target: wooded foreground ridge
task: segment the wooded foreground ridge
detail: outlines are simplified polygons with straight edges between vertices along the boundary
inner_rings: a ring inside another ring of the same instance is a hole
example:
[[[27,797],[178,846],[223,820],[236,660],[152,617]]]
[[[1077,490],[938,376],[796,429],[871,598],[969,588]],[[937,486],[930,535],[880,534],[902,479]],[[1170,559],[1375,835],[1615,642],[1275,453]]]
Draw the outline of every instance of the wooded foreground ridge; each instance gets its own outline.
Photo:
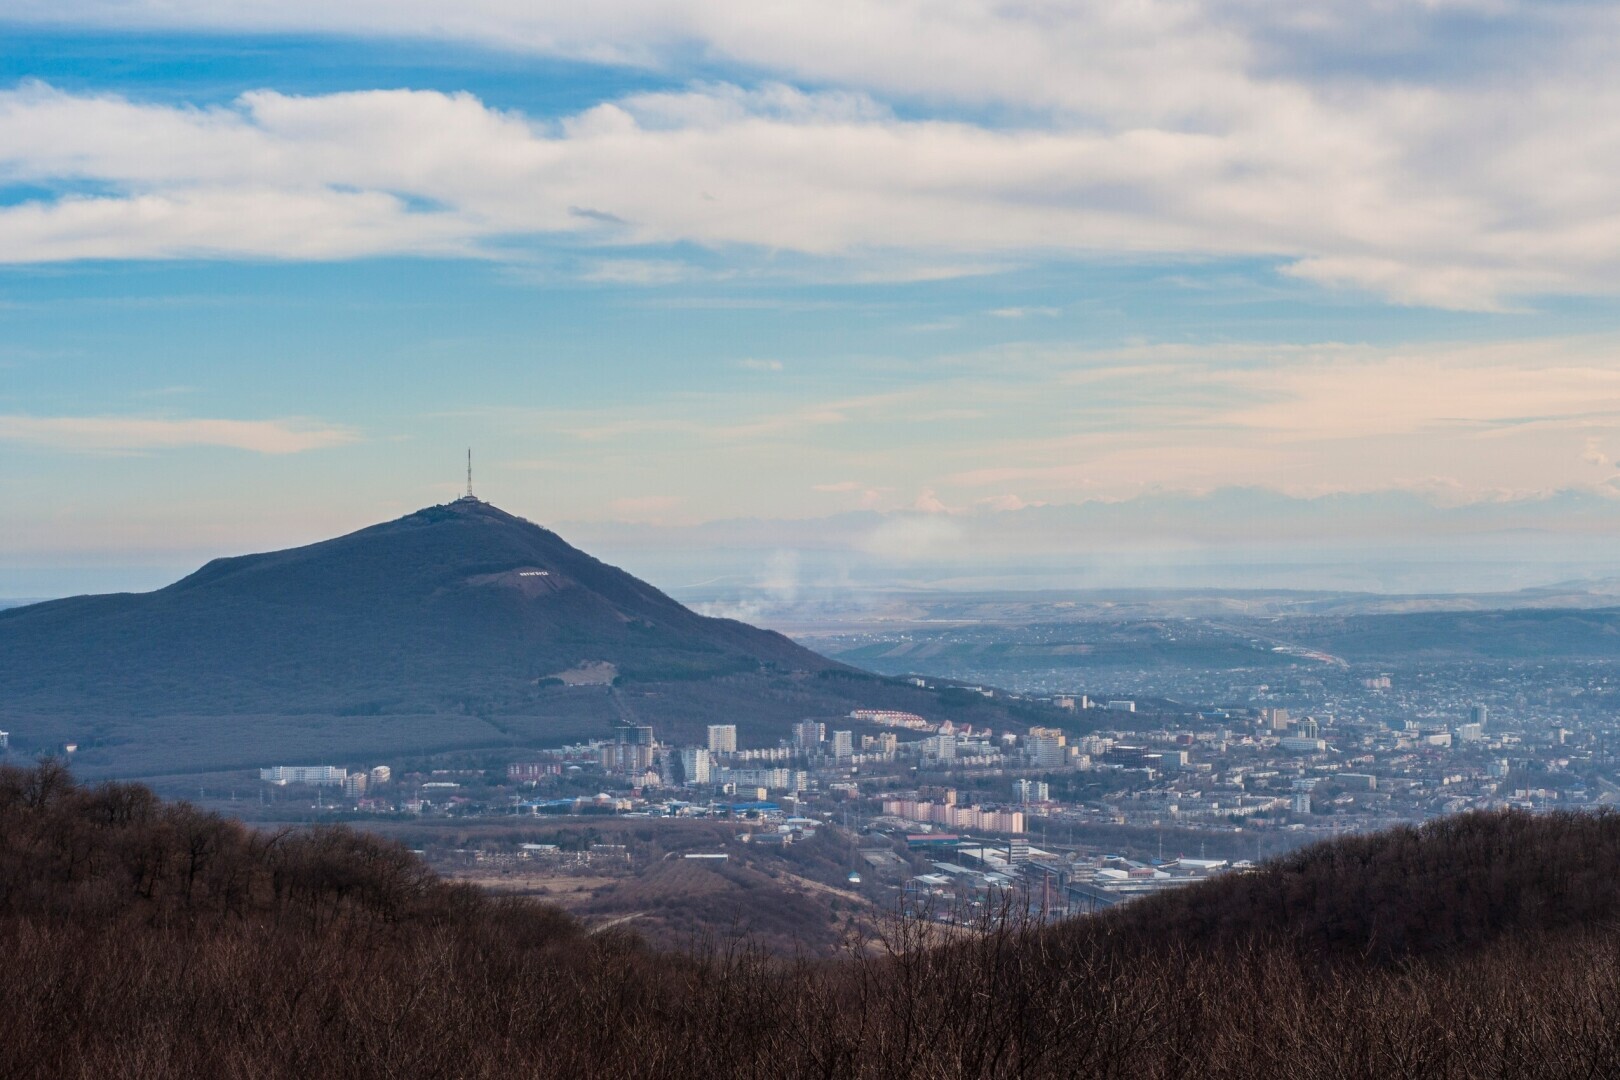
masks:
[[[1620,814],[1474,814],[1318,845],[1274,862],[1098,916],[1045,926],[1003,914],[950,937],[924,919],[900,919],[835,960],[781,959],[736,940],[678,952],[652,950],[623,927],[596,933],[544,903],[491,896],[438,879],[404,848],[343,827],[261,832],[127,783],[81,786],[57,763],[0,768],[0,1075],[26,1077],[901,1077],[1570,1077],[1620,1074]]]

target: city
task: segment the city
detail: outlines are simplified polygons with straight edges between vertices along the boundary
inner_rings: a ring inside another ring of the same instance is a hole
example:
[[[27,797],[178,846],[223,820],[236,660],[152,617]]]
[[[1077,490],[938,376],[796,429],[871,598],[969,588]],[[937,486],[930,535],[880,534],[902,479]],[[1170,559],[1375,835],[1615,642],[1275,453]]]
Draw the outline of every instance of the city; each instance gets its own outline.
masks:
[[[624,726],[612,738],[546,748],[485,768],[438,768],[391,777],[389,768],[265,768],[257,815],[358,820],[533,821],[529,833],[565,819],[724,824],[713,857],[775,851],[825,832],[841,835],[856,852],[821,878],[880,909],[927,907],[940,920],[968,919],[987,897],[1008,892],[1044,919],[1086,912],[1237,869],[1316,841],[1474,810],[1583,808],[1612,805],[1620,795],[1614,771],[1620,749],[1612,668],[1600,663],[1458,664],[1380,671],[1307,658],[1266,672],[1236,703],[1234,672],[1163,679],[1179,695],[1201,689],[1211,697],[1189,706],[1163,696],[1111,697],[1150,689],[1152,677],[1112,678],[1102,699],[1077,690],[1036,697],[968,683],[957,690],[1035,701],[1055,709],[1061,724],[997,732],[887,709],[855,709],[843,718],[802,721],[772,746],[739,745],[737,724],[710,724],[702,745],[666,744],[652,725]],[[504,859],[527,868],[505,884],[514,888],[577,875],[591,860],[562,859],[559,845],[526,843],[518,830],[493,836],[482,850],[434,845],[426,853],[450,873]],[[633,843],[615,873],[634,872]]]

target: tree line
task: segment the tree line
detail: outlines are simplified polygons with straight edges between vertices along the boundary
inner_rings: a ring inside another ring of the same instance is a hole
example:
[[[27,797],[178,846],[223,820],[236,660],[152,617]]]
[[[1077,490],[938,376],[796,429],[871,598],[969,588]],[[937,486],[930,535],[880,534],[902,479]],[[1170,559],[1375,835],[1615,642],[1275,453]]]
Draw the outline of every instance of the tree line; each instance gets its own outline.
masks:
[[[556,909],[440,881],[403,847],[343,827],[261,832],[129,784],[81,785],[52,763],[0,770],[0,1076],[645,1077],[1465,1077],[1606,1076],[1620,1071],[1620,816],[1479,814],[1306,848],[1246,875],[1233,875],[1097,916],[1046,927],[1018,917],[1010,903],[967,929],[899,916],[832,959],[778,957],[739,939],[676,951],[651,949],[624,926],[596,932]]]

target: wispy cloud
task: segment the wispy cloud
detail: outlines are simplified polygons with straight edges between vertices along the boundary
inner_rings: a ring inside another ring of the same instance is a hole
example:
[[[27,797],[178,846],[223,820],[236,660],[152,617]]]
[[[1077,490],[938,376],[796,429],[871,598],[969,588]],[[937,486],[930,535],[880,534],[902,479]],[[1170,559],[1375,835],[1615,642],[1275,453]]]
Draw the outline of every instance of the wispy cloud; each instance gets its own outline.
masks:
[[[1197,493],[1237,486],[1263,488],[1302,497],[1349,492],[1403,491],[1452,502],[1535,496],[1558,490],[1610,490],[1620,427],[1620,338],[1574,338],[1412,345],[1229,343],[1143,345],[1104,350],[1056,347],[994,349],[893,372],[892,388],[850,396],[842,382],[806,379],[764,396],[759,384],[653,404],[514,415],[513,430],[548,430],[556,457],[600,483],[595,464],[605,455],[636,464],[636,481],[687,493],[692,515],[735,513],[732,481],[718,487],[695,478],[725,475],[749,486],[748,513],[798,514],[806,490],[853,508],[949,513],[1137,496],[1150,491]],[[669,471],[650,463],[680,462]]]
[[[597,283],[638,286],[668,285],[713,276],[704,274],[689,264],[674,260],[627,259],[603,259],[590,262],[579,275],[583,280]]]
[[[1015,306],[993,309],[988,313],[994,317],[1006,319],[1020,319],[1035,316],[1055,317],[1060,314],[1060,310],[1053,307],[1037,307]]]
[[[799,437],[823,428],[836,428],[871,418],[881,418],[901,414],[906,403],[933,399],[933,389],[924,386],[858,396],[830,396],[824,400],[803,402],[799,396],[791,399],[775,398],[764,409],[756,399],[717,394],[687,395],[681,402],[680,416],[672,415],[667,402],[650,407],[631,408],[621,407],[605,412],[598,410],[555,410],[544,413],[547,424],[579,440],[589,443],[649,436],[684,436],[697,442],[734,447],[751,441]]]
[[[746,358],[738,361],[738,366],[746,370],[765,372],[780,372],[784,370],[784,366],[781,361],[773,359],[751,358]]]
[[[61,450],[89,453],[137,452],[195,447],[220,447],[273,455],[290,454],[354,443],[359,436],[349,428],[295,420],[169,419],[105,416],[83,417],[0,415],[0,440]]]

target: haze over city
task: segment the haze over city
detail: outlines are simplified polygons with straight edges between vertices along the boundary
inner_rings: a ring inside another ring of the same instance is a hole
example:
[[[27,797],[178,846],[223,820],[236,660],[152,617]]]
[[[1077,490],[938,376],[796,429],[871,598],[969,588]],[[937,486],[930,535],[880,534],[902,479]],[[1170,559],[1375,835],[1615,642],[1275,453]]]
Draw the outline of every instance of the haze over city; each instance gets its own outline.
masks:
[[[1263,5],[1230,0],[1138,5],[729,4],[457,5],[11,2],[0,13],[0,515],[0,597],[40,597],[164,585],[211,557],[304,543],[457,496],[463,447],[474,443],[480,492],[671,589],[722,579],[766,594],[896,583],[929,587],[1256,586],[1411,591],[1497,590],[1615,574],[1620,381],[1616,292],[1616,12],[1610,4],[1474,2]]]

